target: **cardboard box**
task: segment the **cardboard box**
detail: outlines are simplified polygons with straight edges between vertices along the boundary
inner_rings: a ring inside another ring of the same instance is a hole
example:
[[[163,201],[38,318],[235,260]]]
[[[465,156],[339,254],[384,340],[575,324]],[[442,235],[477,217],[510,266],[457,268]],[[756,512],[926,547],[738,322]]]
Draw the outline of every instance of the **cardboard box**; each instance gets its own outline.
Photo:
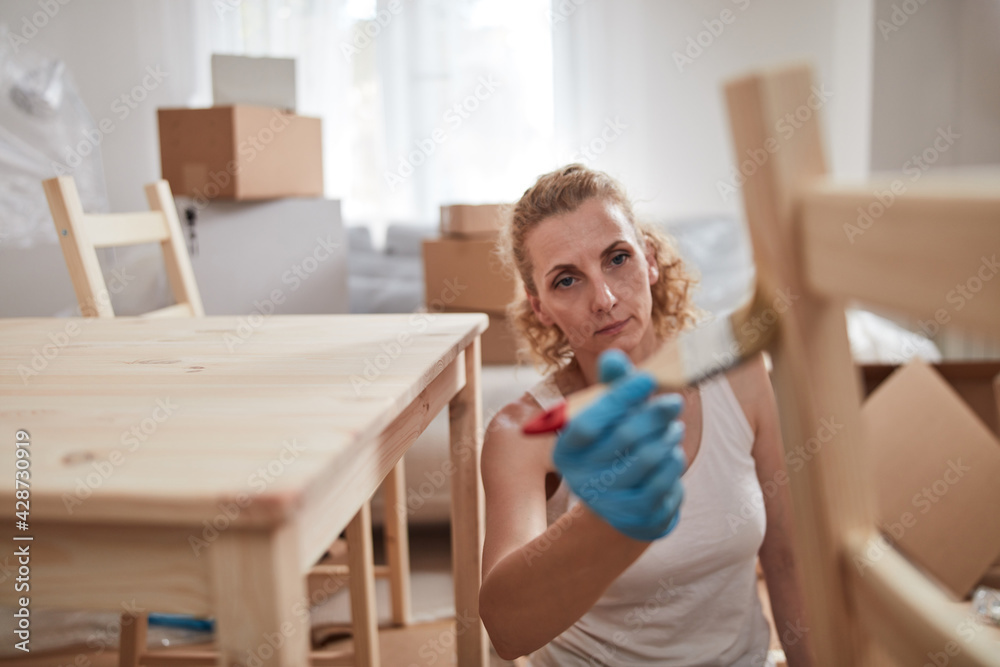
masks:
[[[296,196],[323,196],[321,119],[303,117],[270,108],[251,106],[228,106],[203,109],[158,109],[158,116],[162,175],[169,181],[173,194],[189,196],[200,202],[212,199],[249,200]]]
[[[448,308],[502,314],[510,302],[514,300],[520,285],[515,276],[506,274],[494,253],[494,241],[486,239],[447,239],[424,239],[422,248],[425,283],[425,302],[430,310]]]
[[[292,58],[253,57],[232,55],[212,54],[211,61],[213,100],[213,106],[249,105],[275,108],[292,113],[296,112],[296,61]]]
[[[959,598],[965,598],[1000,554],[1000,442],[976,416],[974,412],[934,369],[918,359],[897,370],[874,391],[862,407],[861,416],[871,453],[879,526],[899,550]]]
[[[991,431],[1000,438],[1000,362],[994,361],[939,362],[932,366],[965,401]],[[861,366],[865,395],[869,394],[899,366],[878,364],[866,364]]]
[[[483,365],[511,365],[518,363],[518,344],[514,332],[506,315],[502,313],[486,312],[489,317],[489,328],[481,335],[481,361]],[[446,308],[444,312],[455,313],[480,312],[454,308]]]
[[[501,227],[509,221],[512,216],[513,205],[490,204],[484,205],[476,205],[455,204],[440,207],[440,227],[442,236],[448,236],[466,238],[482,238],[495,236]]]

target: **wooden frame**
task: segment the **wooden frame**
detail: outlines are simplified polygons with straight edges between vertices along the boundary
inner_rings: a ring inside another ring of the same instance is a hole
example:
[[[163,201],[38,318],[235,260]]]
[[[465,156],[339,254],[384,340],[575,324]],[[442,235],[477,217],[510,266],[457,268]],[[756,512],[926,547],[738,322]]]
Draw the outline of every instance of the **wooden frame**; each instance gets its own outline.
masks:
[[[96,252],[98,247],[117,247],[156,242],[160,243],[169,284],[175,300],[175,305],[147,313],[146,317],[204,316],[204,312],[179,223],[169,184],[163,179],[145,187],[150,212],[111,214],[85,214],[74,180],[69,175],[43,181],[44,189],[82,315],[86,317],[115,317],[114,311]]]
[[[818,665],[863,666],[885,664],[924,664],[930,655],[957,645],[958,655],[947,652],[951,665],[1000,665],[1000,655],[986,632],[959,637],[958,630],[970,615],[893,549],[860,572],[852,563],[879,539],[859,417],[860,387],[849,349],[844,310],[847,299],[858,299],[924,318],[934,315],[954,281],[973,272],[984,249],[994,247],[1000,235],[1000,179],[966,178],[941,185],[930,179],[900,188],[885,180],[844,187],[827,179],[810,68],[800,65],[752,73],[727,83],[726,94],[736,156],[764,155],[742,188],[760,283],[775,289],[789,290],[799,298],[781,317],[779,335],[771,348],[784,445],[789,449],[815,435],[822,418],[832,415],[845,426],[797,473],[789,471],[797,534],[796,545],[811,638]],[[955,323],[1000,338],[1000,280],[989,283],[961,311],[953,311]],[[878,217],[858,228],[860,239],[846,225],[858,225],[858,207],[865,209],[875,201],[883,203]]]

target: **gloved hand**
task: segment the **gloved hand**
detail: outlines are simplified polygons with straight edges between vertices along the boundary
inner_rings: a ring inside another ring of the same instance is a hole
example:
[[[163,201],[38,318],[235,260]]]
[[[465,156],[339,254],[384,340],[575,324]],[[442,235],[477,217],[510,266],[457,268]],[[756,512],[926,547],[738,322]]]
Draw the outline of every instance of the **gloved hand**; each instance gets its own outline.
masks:
[[[599,380],[610,385],[610,390],[569,422],[559,435],[553,453],[554,464],[572,490],[598,515],[623,534],[636,540],[651,541],[668,534],[677,524],[683,491],[680,479],[686,464],[681,442],[684,434],[684,424],[676,419],[683,409],[683,399],[678,393],[648,399],[655,390],[655,382],[650,373],[634,370],[628,357],[619,350],[608,350],[599,357]]]

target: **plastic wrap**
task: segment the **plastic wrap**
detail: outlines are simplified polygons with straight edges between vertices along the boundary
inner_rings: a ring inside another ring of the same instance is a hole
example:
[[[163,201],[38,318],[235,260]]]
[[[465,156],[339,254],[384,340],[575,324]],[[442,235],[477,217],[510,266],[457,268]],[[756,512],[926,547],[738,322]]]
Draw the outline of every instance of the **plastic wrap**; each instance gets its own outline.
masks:
[[[42,243],[57,243],[57,237],[40,181],[59,175],[74,175],[85,211],[106,212],[108,208],[100,145],[103,136],[83,102],[63,61],[36,55],[28,44],[13,50],[5,25],[0,25],[0,244],[24,249]]]

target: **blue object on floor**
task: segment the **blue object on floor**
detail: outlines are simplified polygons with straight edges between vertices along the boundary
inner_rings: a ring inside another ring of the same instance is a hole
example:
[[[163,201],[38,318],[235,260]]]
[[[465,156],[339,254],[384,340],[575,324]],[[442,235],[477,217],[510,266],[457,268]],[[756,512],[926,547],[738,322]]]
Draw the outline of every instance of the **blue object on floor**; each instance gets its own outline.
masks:
[[[214,619],[201,619],[186,615],[178,614],[151,613],[147,616],[149,625],[153,625],[180,628],[210,632],[214,631]]]

